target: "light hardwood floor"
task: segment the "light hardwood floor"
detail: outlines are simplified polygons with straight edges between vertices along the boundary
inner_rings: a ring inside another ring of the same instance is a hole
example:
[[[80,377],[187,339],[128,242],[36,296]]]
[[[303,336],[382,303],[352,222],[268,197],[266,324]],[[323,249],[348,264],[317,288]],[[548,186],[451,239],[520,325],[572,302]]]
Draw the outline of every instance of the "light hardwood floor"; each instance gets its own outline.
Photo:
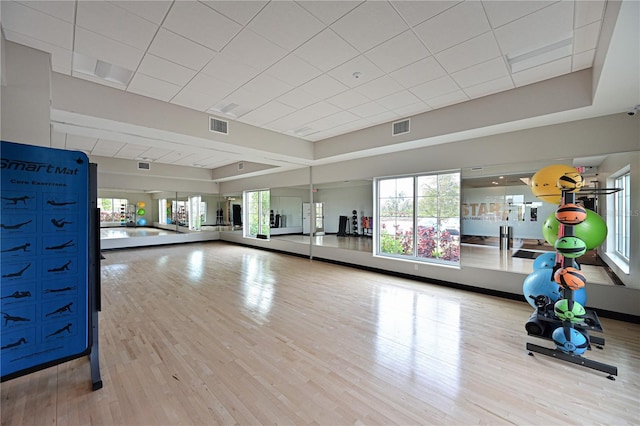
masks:
[[[502,299],[331,264],[219,242],[108,251],[102,264],[103,306],[100,318],[102,389],[92,392],[88,359],[82,358],[1,384],[2,425],[115,424],[119,425],[308,424],[336,425],[359,424],[611,424],[638,424],[640,417],[640,325],[603,318],[605,349],[588,351],[585,357],[618,366],[619,376],[611,382],[605,374],[540,355],[528,356],[525,345],[528,341],[553,348],[552,342],[526,336],[524,325],[533,310],[527,303]]]

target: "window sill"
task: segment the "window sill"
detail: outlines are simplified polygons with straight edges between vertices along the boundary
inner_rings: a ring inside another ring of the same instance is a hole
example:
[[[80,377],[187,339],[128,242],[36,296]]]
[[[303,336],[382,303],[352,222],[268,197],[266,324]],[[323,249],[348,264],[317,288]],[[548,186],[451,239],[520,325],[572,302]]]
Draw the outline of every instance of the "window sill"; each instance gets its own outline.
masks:
[[[607,252],[606,254],[607,258],[619,268],[624,274],[629,275],[630,273],[630,267],[628,262],[617,254],[618,253]]]

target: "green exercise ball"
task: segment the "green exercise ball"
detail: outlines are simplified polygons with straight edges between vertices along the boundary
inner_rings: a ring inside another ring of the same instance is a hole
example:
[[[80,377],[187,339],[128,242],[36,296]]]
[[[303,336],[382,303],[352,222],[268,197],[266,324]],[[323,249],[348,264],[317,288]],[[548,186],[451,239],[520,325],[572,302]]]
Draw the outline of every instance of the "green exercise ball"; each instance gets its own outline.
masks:
[[[607,236],[607,227],[605,222],[601,216],[591,210],[586,209],[586,218],[582,223],[573,226],[573,235],[584,241],[587,250],[594,249],[603,243]],[[542,233],[545,239],[550,245],[554,246],[558,236],[559,223],[555,216],[555,212],[549,215],[543,223]]]
[[[140,208],[139,210],[138,208],[137,215],[142,216],[146,214],[146,213],[145,209]]]

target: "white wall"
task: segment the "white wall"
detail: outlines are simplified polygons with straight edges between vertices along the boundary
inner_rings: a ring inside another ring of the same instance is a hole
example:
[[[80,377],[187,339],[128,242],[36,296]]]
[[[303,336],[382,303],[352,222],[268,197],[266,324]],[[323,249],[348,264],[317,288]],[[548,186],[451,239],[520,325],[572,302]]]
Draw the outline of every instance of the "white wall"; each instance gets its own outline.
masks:
[[[3,36],[2,65],[1,109],[2,132],[0,136],[2,140],[13,142],[47,147],[51,147],[50,114],[50,81],[51,67],[49,54],[18,44],[6,41]]]

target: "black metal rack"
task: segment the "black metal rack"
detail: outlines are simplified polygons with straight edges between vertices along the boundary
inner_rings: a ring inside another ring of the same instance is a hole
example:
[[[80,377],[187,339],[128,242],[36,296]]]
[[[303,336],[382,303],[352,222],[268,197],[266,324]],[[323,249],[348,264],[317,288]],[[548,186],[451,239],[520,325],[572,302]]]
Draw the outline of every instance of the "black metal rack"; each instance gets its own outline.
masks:
[[[591,336],[590,332],[604,333],[596,312],[591,309],[585,309],[586,313],[581,322],[573,323],[569,320],[564,321],[556,317],[552,303],[538,305],[535,318],[540,325],[541,334],[527,334],[544,339],[552,340],[552,332],[559,327],[576,329],[586,337],[588,346],[586,350],[592,350],[591,343],[599,349],[603,349],[605,341],[602,336]],[[527,342],[526,347],[531,357],[535,352],[577,365],[607,373],[610,380],[614,380],[617,375],[617,367],[589,359],[577,354],[566,352],[556,348],[552,349]],[[562,190],[562,204],[575,203],[575,192]],[[571,258],[563,258],[562,265],[577,267],[576,262]],[[573,303],[573,290],[564,289],[564,298]],[[564,236],[573,236],[573,226],[565,225]],[[604,189],[593,189],[604,194],[617,192],[616,189]]]

